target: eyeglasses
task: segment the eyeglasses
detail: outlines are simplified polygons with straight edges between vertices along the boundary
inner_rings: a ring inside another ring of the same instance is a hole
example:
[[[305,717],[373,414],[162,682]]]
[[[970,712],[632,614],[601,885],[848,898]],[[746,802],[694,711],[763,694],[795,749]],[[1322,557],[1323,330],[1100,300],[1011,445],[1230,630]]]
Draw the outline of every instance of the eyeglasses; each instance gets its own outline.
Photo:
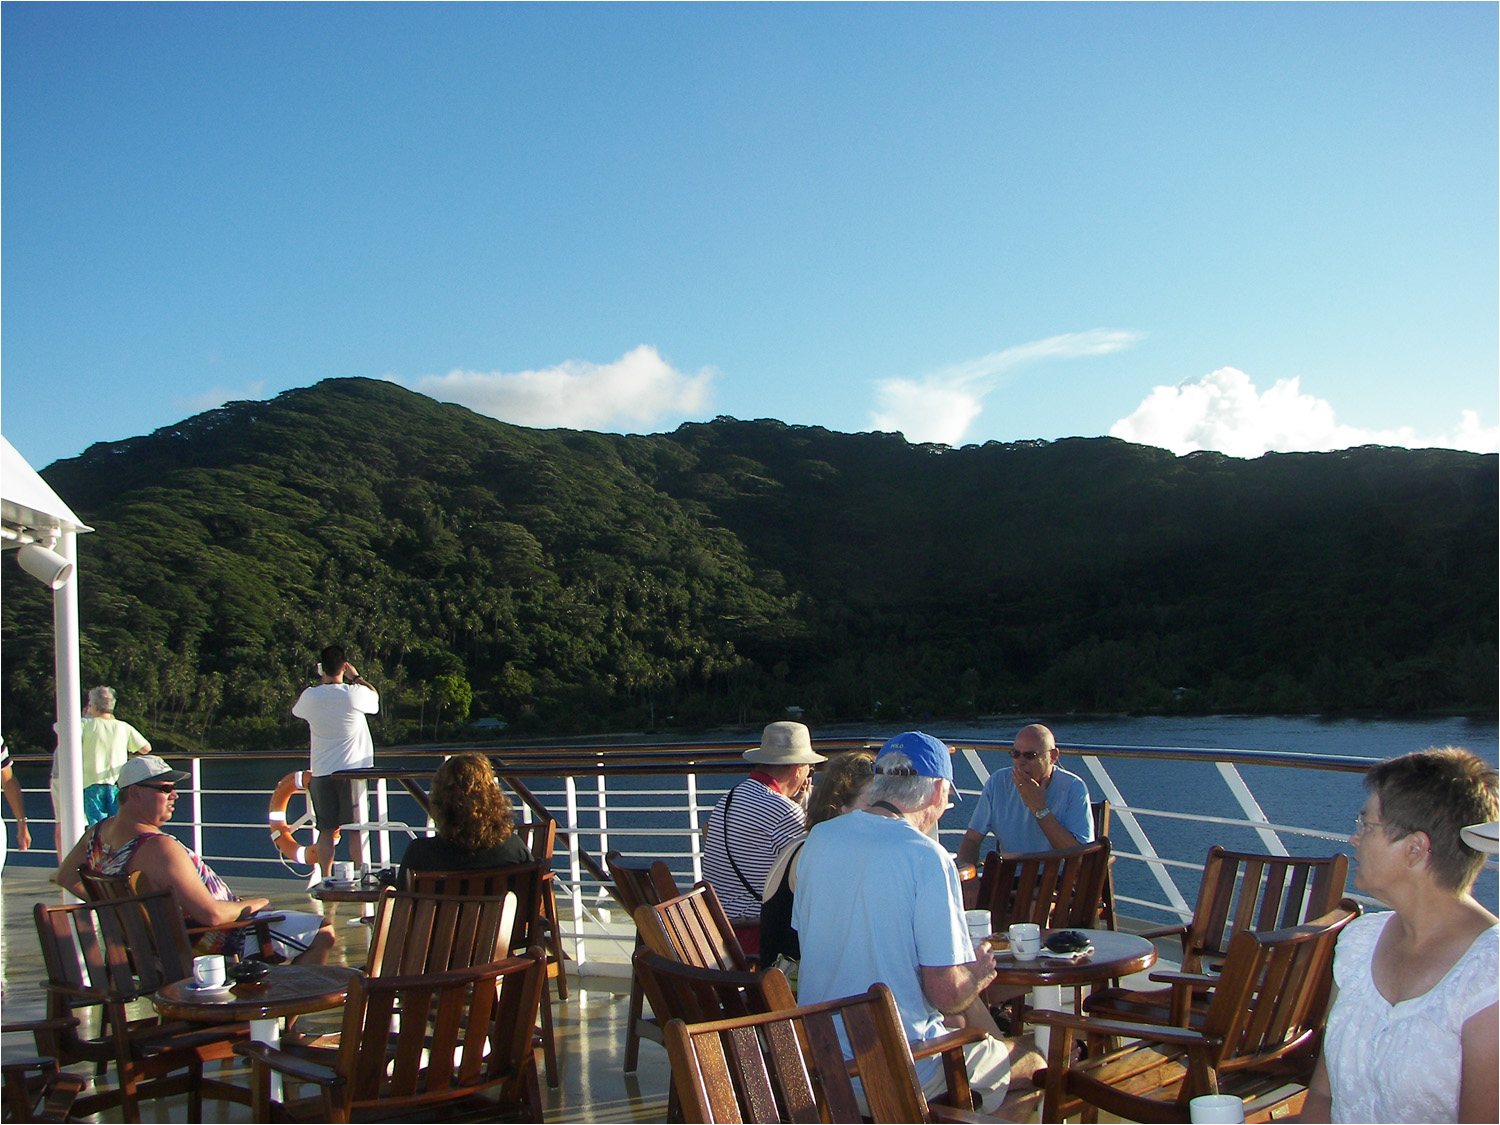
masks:
[[[171,784],[157,785],[142,782],[144,783],[137,783],[139,787],[152,790],[159,793],[170,795],[176,793],[175,786]]]
[[[1355,817],[1356,827],[1355,835],[1362,834],[1368,830],[1374,828],[1385,828],[1390,827],[1386,824],[1368,820],[1362,812]]]
[[[1045,753],[1033,750],[1023,751],[1012,749],[1009,753],[1013,760],[1037,760]]]

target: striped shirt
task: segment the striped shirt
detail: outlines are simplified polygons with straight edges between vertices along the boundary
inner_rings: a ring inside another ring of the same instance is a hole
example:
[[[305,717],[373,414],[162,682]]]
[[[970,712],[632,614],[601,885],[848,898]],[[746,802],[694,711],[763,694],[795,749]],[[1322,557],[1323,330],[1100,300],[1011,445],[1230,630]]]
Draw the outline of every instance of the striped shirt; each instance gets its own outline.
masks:
[[[761,909],[761,894],[776,858],[785,847],[805,835],[805,813],[799,805],[752,777],[736,786],[718,803],[709,819],[704,847],[703,870],[707,881],[712,885],[729,919],[758,919]]]

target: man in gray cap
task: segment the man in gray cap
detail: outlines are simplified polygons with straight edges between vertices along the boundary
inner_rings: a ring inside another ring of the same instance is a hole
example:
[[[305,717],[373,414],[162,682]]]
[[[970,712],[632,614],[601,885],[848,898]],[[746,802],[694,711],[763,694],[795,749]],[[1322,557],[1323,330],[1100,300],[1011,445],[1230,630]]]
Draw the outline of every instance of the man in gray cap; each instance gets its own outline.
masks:
[[[805,799],[814,765],[827,760],[812,750],[809,729],[801,723],[782,721],[765,726],[760,745],[743,753],[744,760],[757,766],[748,779],[732,788],[713,810],[706,829],[703,868],[706,879],[712,885],[747,954],[756,955],[759,949],[759,919],[765,882],[781,850],[806,833]]]
[[[173,890],[190,926],[218,926],[249,917],[269,904],[267,898],[240,899],[200,857],[160,828],[171,819],[177,798],[177,786],[190,775],[173,769],[159,756],[140,755],[127,760],[115,781],[119,792],[117,813],[89,827],[61,864],[51,881],[83,898],[80,869],[87,867],[107,875],[139,873],[143,891]],[[336,937],[322,915],[288,911],[271,928],[271,940],[283,957],[302,963],[324,963]],[[246,930],[209,930],[196,939],[195,954],[241,954]]]

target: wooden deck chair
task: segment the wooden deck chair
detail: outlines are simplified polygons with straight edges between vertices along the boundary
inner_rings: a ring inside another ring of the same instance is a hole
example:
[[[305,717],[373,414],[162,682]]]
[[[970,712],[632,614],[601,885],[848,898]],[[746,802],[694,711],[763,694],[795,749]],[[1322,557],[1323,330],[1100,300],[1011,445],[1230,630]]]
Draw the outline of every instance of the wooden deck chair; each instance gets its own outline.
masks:
[[[270,933],[272,924],[284,920],[284,915],[273,913],[257,913],[249,918],[237,920],[217,926],[187,926],[187,932],[193,941],[209,933],[242,929],[253,930],[253,945],[248,952],[242,952],[241,957],[254,956],[269,962],[279,963],[284,960],[271,941]],[[85,900],[93,902],[134,897],[140,893],[140,872],[108,874],[89,868],[80,868],[79,873]]]
[[[1266,932],[1241,929],[1232,936],[1220,975],[1157,973],[1185,996],[1206,983],[1214,985],[1201,1030],[1116,1021],[1037,1011],[1033,1020],[1052,1027],[1043,1121],[1061,1121],[1084,1112],[1091,1121],[1099,1111],[1130,1121],[1189,1121],[1189,1100],[1213,1093],[1234,1094],[1245,1102],[1245,1121],[1266,1121],[1299,1110],[1314,1067],[1331,991],[1333,950],[1339,933],[1361,910],[1346,899],[1335,910],[1307,924]],[[1100,1044],[1106,1036],[1134,1041],[1124,1048],[1072,1062],[1073,1040],[1081,1034]]]
[[[786,978],[780,971],[741,973],[693,967],[642,948],[633,955],[633,969],[649,1001],[658,1026],[674,1018],[692,1024],[795,1008],[796,999]],[[676,1089],[674,1084],[669,1091],[667,1118],[670,1123],[683,1120]]]
[[[245,1089],[203,1077],[203,1062],[230,1057],[234,1043],[248,1037],[248,1024],[208,1025],[129,1015],[127,1006],[148,998],[164,985],[192,977],[192,950],[174,891],[166,890],[128,898],[66,906],[34,905],[34,917],[47,973],[48,1019],[68,1024],[79,1010],[98,1009],[97,1034],[83,1035],[78,1024],[58,1028],[54,1038],[56,1063],[64,1067],[79,1063],[114,1065],[117,1088],[78,1097],[72,1112],[80,1117],[118,1106],[125,1122],[140,1121],[140,1100],[187,1093],[189,1119],[201,1120],[204,1095],[245,1103]]]
[[[690,1025],[673,1018],[664,1030],[676,1090],[687,1122],[859,1122],[864,1118],[850,1078],[860,1077],[871,1122],[985,1121],[970,1110],[930,1105],[924,1097],[896,1004],[887,986],[877,983],[866,994],[792,1009]],[[960,1074],[965,1096],[968,1088],[962,1057],[962,1046],[980,1032],[957,1032],[926,1045],[944,1052],[946,1070]],[[834,1019],[841,1019],[854,1058],[845,1061]]]
[[[684,894],[653,905],[642,905],[634,914],[639,934],[647,947],[662,956],[698,967],[738,972],[750,972],[755,967],[743,950],[713,888],[703,881]]]
[[[517,897],[516,920],[510,952],[516,956],[533,946],[547,948],[546,925],[542,909],[542,895],[547,881],[551,876],[551,861],[534,859],[530,862],[486,869],[419,872],[412,873],[412,890],[419,894],[493,897],[513,892]],[[550,1001],[545,998],[540,1007],[540,1030],[548,1085],[554,1087],[561,1085]]]
[[[327,1065],[257,1042],[241,1043],[234,1049],[252,1062],[252,1114],[255,1121],[279,1119],[343,1122],[354,1120],[438,1120],[484,1104],[486,1121],[504,1114],[541,1122],[543,1108],[536,1074],[533,1033],[545,985],[545,950],[535,946],[527,955],[453,971],[410,976],[355,978],[346,1000],[338,1046]],[[272,1105],[269,1078],[272,1071],[282,1074],[290,1090],[295,1082],[318,1087],[316,1096]]]
[[[991,853],[985,860],[975,907],[991,911],[992,933],[1003,933],[1014,923],[1033,923],[1045,929],[1096,929],[1109,875],[1110,843],[1107,837],[1073,848],[1041,853]],[[1026,1014],[1026,992],[992,985],[986,996],[989,1005],[1009,1007],[1010,1034],[1019,1035],[1024,1030]]]
[[[619,851],[609,851],[604,858],[613,882],[612,894],[633,920],[636,909],[644,905],[653,905],[677,896],[680,892],[667,864],[660,860],[626,858]],[[660,1044],[662,1040],[659,1018],[644,1017],[644,991],[639,975],[633,967],[629,998],[624,1063],[624,1072],[631,1073],[638,1069],[640,1040],[644,1037]],[[645,946],[638,929],[634,945],[637,952]]]
[[[1004,933],[1012,923],[1030,922],[1046,928],[1096,928],[1109,866],[1110,844],[1107,837],[1086,845],[1057,851],[1025,854],[992,853],[985,859],[976,909],[989,909],[994,933]]]
[[[499,896],[475,897],[419,894],[385,889],[376,907],[365,970],[368,976],[405,976],[450,971],[499,961],[509,956],[517,917],[517,897],[513,891]]]
[[[1345,890],[1349,860],[1344,854],[1307,858],[1232,852],[1215,845],[1208,853],[1193,919],[1187,924],[1149,931],[1141,935],[1153,939],[1179,935],[1182,948],[1181,970],[1192,974],[1215,966],[1224,959],[1233,934],[1242,931],[1265,932],[1296,925],[1334,910]],[[1173,1023],[1170,989],[1131,990],[1113,988],[1097,990],[1085,1003],[1084,1010],[1101,1018],[1160,1024]],[[1200,1017],[1205,1007],[1201,994],[1195,1007]]]
[[[528,823],[516,823],[514,832],[526,845],[534,860],[547,863],[547,874],[542,888],[541,903],[545,941],[548,952],[548,979],[554,981],[558,1000],[568,999],[568,987],[565,964],[566,955],[562,945],[556,900],[555,873],[552,869],[556,840],[557,822],[548,816]]]
[[[0,1029],[6,1035],[28,1033],[33,1034],[37,1055],[5,1054],[3,1061],[4,1120],[10,1122],[63,1122],[69,1120],[74,1102],[89,1083],[85,1078],[60,1070],[57,1061],[59,1049],[55,1043],[59,1032],[75,1030],[80,1023],[76,1017],[63,1019],[5,1022]]]
[[[1102,928],[1113,930],[1117,929],[1116,918],[1113,873],[1114,857],[1112,853],[1108,862],[1102,891],[1097,925]],[[1107,798],[1091,804],[1095,841],[1109,839],[1111,834],[1112,808]]]

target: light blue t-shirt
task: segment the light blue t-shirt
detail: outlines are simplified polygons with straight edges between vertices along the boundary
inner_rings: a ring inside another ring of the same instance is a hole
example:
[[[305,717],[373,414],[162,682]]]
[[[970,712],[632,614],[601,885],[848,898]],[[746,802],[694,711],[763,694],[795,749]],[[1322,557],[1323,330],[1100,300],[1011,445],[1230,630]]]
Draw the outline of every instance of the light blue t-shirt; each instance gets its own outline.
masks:
[[[858,811],[818,824],[807,837],[799,862],[792,920],[801,940],[798,1003],[807,1004],[862,994],[878,981],[890,986],[909,1039],[927,1040],[945,1032],[941,1015],[921,990],[921,966],[942,967],[968,963],[976,959],[966,930],[958,872],[947,852],[907,822]]]
[[[986,782],[968,828],[983,835],[993,834],[997,837],[999,850],[1008,853],[1036,853],[1056,850],[1032,812],[1021,798],[1012,777],[1013,769],[1007,768],[992,773]],[[1064,828],[1082,844],[1094,840],[1093,818],[1087,786],[1082,778],[1060,768],[1054,768],[1046,792],[1046,804]]]

